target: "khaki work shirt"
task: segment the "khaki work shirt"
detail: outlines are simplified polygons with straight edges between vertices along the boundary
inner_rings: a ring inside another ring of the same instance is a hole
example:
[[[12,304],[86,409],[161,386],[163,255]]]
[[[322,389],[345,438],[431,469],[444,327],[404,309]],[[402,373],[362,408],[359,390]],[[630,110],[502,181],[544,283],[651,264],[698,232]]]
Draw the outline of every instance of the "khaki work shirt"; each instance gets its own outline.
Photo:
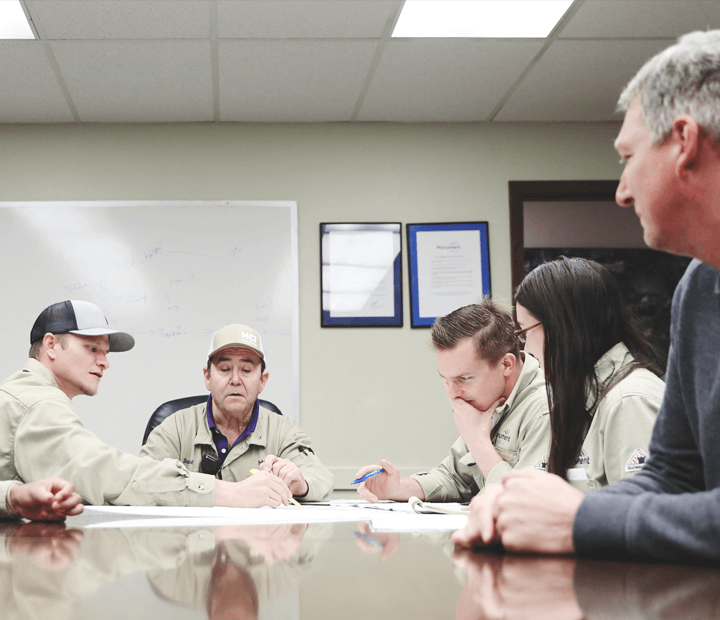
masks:
[[[613,386],[600,402],[594,414],[577,463],[568,473],[568,479],[574,487],[584,491],[601,488],[624,478],[631,477],[641,469],[649,454],[648,448],[653,427],[664,395],[665,383],[648,369],[636,369]],[[602,356],[594,368],[601,386],[614,376],[624,371],[634,360],[626,346],[620,342]],[[592,401],[588,400],[588,407],[592,407]]]
[[[0,384],[0,480],[36,481],[51,477],[60,477],[72,483],[85,504],[213,506],[215,478],[204,474],[192,473],[177,460],[157,461],[148,457],[141,458],[123,452],[106,444],[84,427],[69,399],[59,388],[51,372],[37,360],[29,359],[22,371],[17,372]]]
[[[249,470],[257,469],[269,454],[290,460],[298,466],[308,484],[308,493],[300,498],[307,501],[319,501],[329,499],[333,489],[333,476],[322,464],[312,450],[309,436],[291,419],[268,410],[260,406],[256,429],[230,450],[219,472],[224,481],[241,481],[252,475]],[[140,454],[158,459],[172,458],[181,460],[191,471],[201,471],[202,456],[206,453],[217,455],[216,448],[207,422],[205,402],[169,415],[150,435]]]
[[[545,470],[550,444],[551,435],[548,402],[543,373],[533,356],[524,354],[524,364],[515,386],[506,402],[496,410],[493,431],[493,444],[504,462],[494,465],[486,480],[461,436],[452,446],[449,455],[435,469],[410,476],[422,486],[427,501],[468,501],[488,484],[499,483],[504,474],[514,469],[530,467]]]

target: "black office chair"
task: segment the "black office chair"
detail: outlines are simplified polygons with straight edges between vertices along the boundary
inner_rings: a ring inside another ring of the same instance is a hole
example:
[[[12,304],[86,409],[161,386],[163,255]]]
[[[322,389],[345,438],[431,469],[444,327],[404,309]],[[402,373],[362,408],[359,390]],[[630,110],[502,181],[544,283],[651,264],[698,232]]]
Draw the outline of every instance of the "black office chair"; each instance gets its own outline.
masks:
[[[181,398],[168,401],[160,405],[152,414],[147,424],[141,445],[145,444],[149,435],[155,427],[161,423],[164,419],[178,411],[207,401],[208,394],[200,395]],[[278,407],[269,401],[258,399],[261,406],[282,416],[282,414]]]

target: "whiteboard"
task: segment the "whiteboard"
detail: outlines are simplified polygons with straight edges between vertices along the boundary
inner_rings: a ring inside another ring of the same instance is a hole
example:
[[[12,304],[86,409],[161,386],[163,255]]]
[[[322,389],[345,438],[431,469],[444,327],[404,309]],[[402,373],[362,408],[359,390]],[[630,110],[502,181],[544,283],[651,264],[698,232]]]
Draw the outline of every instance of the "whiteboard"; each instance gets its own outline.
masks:
[[[109,354],[110,365],[94,397],[79,396],[72,400],[85,426],[108,444],[137,455],[147,421],[157,405],[175,398],[207,393],[202,372],[213,332],[230,322],[250,325],[261,334],[270,376],[262,397],[275,403],[284,413],[299,422],[299,324],[297,204],[289,201],[113,201],[109,202],[0,202],[0,234],[3,268],[0,282],[4,301],[0,310],[0,381],[23,367],[27,358],[31,326],[43,308],[66,299],[88,300],[102,307],[111,327],[132,333],[136,341],[133,351]]]

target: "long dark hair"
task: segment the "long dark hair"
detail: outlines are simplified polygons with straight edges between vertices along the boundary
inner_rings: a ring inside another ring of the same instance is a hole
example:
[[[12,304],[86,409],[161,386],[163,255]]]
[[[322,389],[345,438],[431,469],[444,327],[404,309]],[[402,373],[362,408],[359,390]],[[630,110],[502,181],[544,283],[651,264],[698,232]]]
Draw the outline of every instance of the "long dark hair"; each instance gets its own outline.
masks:
[[[593,260],[562,257],[539,266],[526,276],[517,289],[514,300],[525,308],[541,322],[544,330],[544,365],[550,409],[552,440],[548,461],[548,471],[566,478],[568,469],[573,467],[579,455],[594,407],[617,382],[636,368],[647,368],[660,377],[664,372],[664,359],[658,349],[643,337],[634,314],[622,299],[618,284],[608,270]],[[615,374],[601,386],[593,368],[600,358],[615,345],[623,342],[636,361],[622,376]]]

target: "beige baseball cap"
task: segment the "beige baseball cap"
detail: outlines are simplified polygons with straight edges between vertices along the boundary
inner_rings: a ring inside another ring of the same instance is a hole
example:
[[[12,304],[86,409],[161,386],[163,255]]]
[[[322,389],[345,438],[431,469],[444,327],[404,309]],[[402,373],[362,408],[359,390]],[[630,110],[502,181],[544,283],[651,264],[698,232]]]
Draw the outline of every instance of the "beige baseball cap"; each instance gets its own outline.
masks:
[[[245,325],[237,324],[232,324],[222,328],[213,334],[208,355],[208,359],[212,358],[215,354],[224,349],[232,347],[246,348],[255,352],[263,359],[265,358],[260,335],[257,331]]]

